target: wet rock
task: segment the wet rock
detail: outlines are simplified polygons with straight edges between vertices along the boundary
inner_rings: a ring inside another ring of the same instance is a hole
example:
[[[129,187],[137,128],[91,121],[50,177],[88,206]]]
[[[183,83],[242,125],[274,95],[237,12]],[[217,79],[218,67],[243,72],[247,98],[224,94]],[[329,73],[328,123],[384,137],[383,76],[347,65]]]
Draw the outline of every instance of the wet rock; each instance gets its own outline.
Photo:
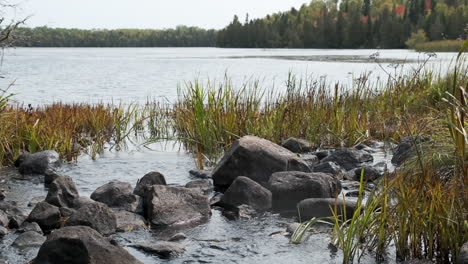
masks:
[[[61,216],[64,217],[70,217],[77,211],[75,210],[70,208],[64,207],[60,207],[62,208],[59,208]]]
[[[289,138],[282,143],[282,147],[283,147],[289,150],[294,153],[301,153],[310,152],[311,150],[311,146],[309,142],[307,140],[294,138],[295,137],[290,137],[292,138]]]
[[[107,239],[103,237],[96,231],[86,226],[74,226],[72,227],[65,227],[55,231],[48,237],[46,242],[41,247],[36,258],[32,262],[32,264],[81,264],[85,263],[90,264],[142,264],[125,250],[110,243]]]
[[[93,202],[95,203],[90,203],[81,207],[65,222],[65,226],[88,226],[99,232],[101,234],[106,236],[115,233],[117,225],[117,220],[115,215],[111,209],[107,205],[97,202]]]
[[[211,171],[207,170],[190,170],[189,173],[192,176],[196,178],[205,179],[210,179],[211,177]]]
[[[317,158],[320,160],[318,161],[322,160],[330,155],[331,151],[329,150],[322,150],[320,151],[313,152],[310,154],[317,156]]]
[[[41,228],[38,223],[34,222],[25,222],[18,228],[17,232],[18,232],[22,233],[31,231],[36,232],[42,235],[43,235],[43,232]]]
[[[363,180],[366,182],[370,181],[374,181],[381,177],[382,176],[381,172],[373,167],[368,166],[364,166],[366,167],[354,169],[352,173],[352,179],[349,180],[360,181],[362,170],[364,170]]]
[[[33,206],[37,205],[37,203],[42,202],[46,199],[45,198],[44,196],[37,196],[39,197],[35,197],[31,199],[27,205],[29,207],[35,207]]]
[[[171,237],[168,239],[168,241],[175,242],[183,240],[184,240],[188,237],[183,233],[177,233],[175,234]]]
[[[6,197],[5,191],[4,190],[0,190],[0,201],[3,201]]]
[[[32,154],[25,153],[21,154],[15,164],[19,166],[19,172],[24,175],[27,174],[44,174],[48,170],[53,170],[57,168],[61,165],[61,161],[59,155],[56,151],[50,150],[39,152]]]
[[[39,202],[34,208],[29,215],[26,220],[28,222],[36,222],[40,226],[42,230],[47,231],[60,227],[61,214],[60,213],[59,208],[46,202]]]
[[[340,167],[337,163],[333,162],[321,162],[321,163],[313,167],[312,170],[314,172],[318,172],[330,174],[338,178],[338,179],[342,179],[345,172],[343,168]]]
[[[164,226],[179,225],[192,224],[207,220],[211,215],[211,211],[208,199],[198,191],[186,188],[180,187],[161,185],[152,185],[149,189],[145,199],[145,211],[147,214],[147,218],[152,225],[157,226]]]
[[[211,197],[210,200],[210,206],[218,206],[220,202],[223,195],[222,193],[217,193]]]
[[[464,264],[468,263],[468,242],[465,242],[462,246],[460,250],[459,254],[457,258],[457,264]]]
[[[254,217],[258,216],[259,213],[253,208],[248,205],[242,204],[244,205],[230,207],[223,210],[222,215],[229,219],[229,220],[250,219],[254,218]]]
[[[143,216],[128,211],[122,210],[113,210],[116,217],[117,224],[116,228],[117,232],[128,232],[134,230],[144,229],[147,228],[146,220],[145,220]]]
[[[5,227],[7,227],[9,223],[10,220],[9,219],[7,214],[2,210],[0,210],[0,226]]]
[[[234,181],[224,194],[221,199],[220,203],[223,205],[235,206],[239,206],[245,204],[250,206],[256,210],[263,211],[270,209],[272,205],[272,193],[267,189],[258,183],[246,177],[240,176],[235,179]]]
[[[306,162],[307,165],[311,168],[312,168],[318,165],[319,164],[319,160],[317,156],[315,155],[309,154],[305,154],[307,155],[301,155],[301,159]]]
[[[18,236],[12,244],[12,246],[21,250],[32,247],[38,247],[42,245],[46,240],[46,237],[36,232],[32,231],[28,231]]]
[[[292,234],[299,228],[300,224],[300,223],[295,222],[295,223],[288,224],[287,229],[286,227],[286,232],[290,234]]]
[[[8,233],[8,229],[4,228],[6,227],[0,226],[0,239],[7,235]]]
[[[310,198],[302,201],[298,204],[298,213],[301,221],[307,221],[315,217],[317,218],[328,217],[333,216],[331,209],[335,207],[335,202],[337,206],[338,214],[341,214],[343,210],[344,205],[346,209],[346,214],[347,219],[350,219],[354,213],[354,210],[356,206],[356,202],[348,201],[344,201],[340,199],[328,198]]]
[[[91,199],[105,204],[112,208],[117,208],[129,211],[130,212],[135,212],[142,213],[142,203],[141,198],[133,193],[133,189],[130,183],[115,181],[103,185],[97,188],[91,195]]]
[[[12,201],[0,201],[0,211],[2,211],[7,214],[8,220],[8,228],[16,229],[17,228],[21,225],[26,218],[26,216],[23,211],[19,208],[16,202]]]
[[[288,150],[270,141],[252,136],[246,136],[234,142],[228,152],[226,153],[213,171],[212,175],[215,187],[226,188],[230,186],[233,181],[239,176],[245,176],[265,186],[267,183],[272,173],[280,171],[303,171],[310,172],[309,166],[295,154]]]
[[[166,181],[164,175],[158,172],[150,172],[145,175],[140,179],[138,181],[134,190],[134,194],[139,196],[144,197],[146,192],[148,188],[154,185],[166,185]]]
[[[391,162],[396,165],[400,165],[404,163],[404,162],[417,155],[417,151],[416,147],[420,147],[425,145],[426,144],[430,143],[430,138],[417,136],[418,137],[406,137],[401,140],[395,150],[392,158]]]
[[[205,179],[198,179],[200,180],[196,180],[188,182],[185,186],[187,188],[199,189],[200,190],[204,193],[206,193],[210,192],[213,188],[213,186],[211,180]]]
[[[160,257],[161,258],[167,259],[178,256],[184,253],[185,249],[181,244],[173,242],[162,241],[158,241],[158,242],[150,244],[136,244],[131,246],[138,249],[139,249],[147,253],[154,254]]]
[[[75,184],[72,178],[67,176],[61,176],[56,179],[50,184],[48,193],[45,201],[53,205],[60,207],[67,207],[72,208],[77,206],[79,195]]]
[[[56,171],[54,170],[47,170],[44,175],[44,184],[48,185],[50,184],[58,178],[62,176]]]
[[[322,162],[330,162],[328,161],[334,162],[343,168],[347,171],[351,170],[358,167],[363,163],[373,161],[372,155],[364,151],[353,149],[340,149],[332,153],[327,157],[322,160]]]
[[[295,210],[298,202],[308,198],[334,198],[341,192],[341,183],[337,178],[331,175],[323,173],[314,173],[296,172],[290,171],[292,172],[278,172],[273,174],[270,179],[269,186],[273,196],[273,206],[275,209],[286,210]]]

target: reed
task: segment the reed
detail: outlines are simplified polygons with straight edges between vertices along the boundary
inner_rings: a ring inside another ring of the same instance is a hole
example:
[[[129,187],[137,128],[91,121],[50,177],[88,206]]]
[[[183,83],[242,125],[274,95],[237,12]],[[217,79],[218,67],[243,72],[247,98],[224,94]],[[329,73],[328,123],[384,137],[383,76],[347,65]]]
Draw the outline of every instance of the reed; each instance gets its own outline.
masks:
[[[462,40],[442,40],[438,41],[434,41],[426,42],[415,44],[414,49],[419,52],[458,52],[460,49],[464,41]]]

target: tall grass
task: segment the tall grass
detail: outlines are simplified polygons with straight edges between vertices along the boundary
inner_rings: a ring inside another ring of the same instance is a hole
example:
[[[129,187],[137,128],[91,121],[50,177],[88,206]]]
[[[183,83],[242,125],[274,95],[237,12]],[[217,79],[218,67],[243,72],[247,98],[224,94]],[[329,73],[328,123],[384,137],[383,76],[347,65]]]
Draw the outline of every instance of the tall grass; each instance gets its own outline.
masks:
[[[438,41],[434,41],[419,43],[415,45],[414,49],[419,52],[458,52],[460,49],[464,41],[460,40],[442,40]]]

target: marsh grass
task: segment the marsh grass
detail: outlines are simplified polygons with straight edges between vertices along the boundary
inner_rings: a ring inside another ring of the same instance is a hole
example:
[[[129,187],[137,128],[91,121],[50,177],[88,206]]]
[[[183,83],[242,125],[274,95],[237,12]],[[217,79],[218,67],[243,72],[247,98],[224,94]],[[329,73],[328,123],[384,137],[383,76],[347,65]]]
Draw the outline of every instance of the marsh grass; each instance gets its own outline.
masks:
[[[460,49],[464,41],[462,40],[442,40],[438,41],[434,41],[419,43],[414,46],[414,49],[419,52],[458,52]]]

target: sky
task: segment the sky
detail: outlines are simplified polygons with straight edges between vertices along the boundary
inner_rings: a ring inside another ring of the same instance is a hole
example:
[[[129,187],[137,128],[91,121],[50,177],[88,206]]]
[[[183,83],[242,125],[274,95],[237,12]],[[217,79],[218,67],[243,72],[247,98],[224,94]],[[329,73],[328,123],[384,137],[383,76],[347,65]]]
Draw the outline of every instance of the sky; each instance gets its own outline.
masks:
[[[310,0],[15,0],[20,3],[19,8],[14,13],[15,18],[19,18],[31,15],[27,22],[27,26],[33,27],[40,26],[91,29],[140,28],[151,28],[155,29],[172,28],[178,25],[185,25],[219,29],[229,24],[235,14],[239,15],[240,20],[244,21],[247,12],[251,18],[259,18],[278,11],[286,11],[293,7],[299,8],[303,4]]]

